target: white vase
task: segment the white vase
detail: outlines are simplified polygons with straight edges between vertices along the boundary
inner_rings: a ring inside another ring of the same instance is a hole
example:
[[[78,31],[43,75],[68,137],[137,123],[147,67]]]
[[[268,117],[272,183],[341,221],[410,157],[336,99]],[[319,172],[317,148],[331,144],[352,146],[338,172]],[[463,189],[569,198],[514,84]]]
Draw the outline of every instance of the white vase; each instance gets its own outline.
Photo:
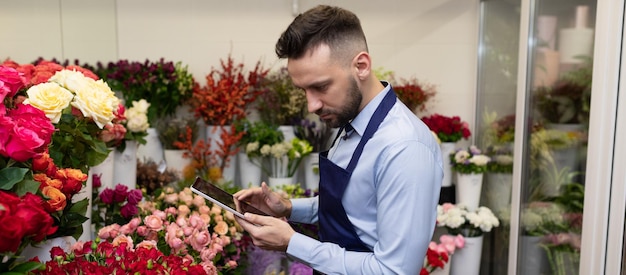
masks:
[[[469,211],[472,211],[478,208],[480,201],[482,184],[483,174],[465,174],[457,173],[456,194],[456,204],[463,204],[467,206]]]
[[[78,239],[81,241],[87,241],[92,239],[91,215],[92,209],[92,203],[93,181],[93,173],[91,169],[88,172],[88,176],[84,186],[83,186],[79,192],[72,196],[72,202],[75,203],[87,199],[88,203],[87,209],[84,215],[89,219],[82,223],[83,232]]]
[[[29,245],[25,247],[21,254],[24,260],[29,260],[35,257],[39,258],[40,262],[44,263],[51,260],[50,250],[54,247],[59,247],[66,252],[70,252],[71,248],[76,242],[74,238],[70,236],[63,236],[46,240],[41,243],[34,245]]]
[[[485,186],[484,184],[483,190],[484,204],[489,208],[497,215],[503,211],[509,208],[511,202],[512,180],[512,173],[486,173]]]
[[[256,186],[260,186],[262,179],[262,171],[261,167],[250,160],[246,153],[240,152],[238,155],[238,161],[240,176],[240,183],[242,188],[244,188]]]
[[[313,191],[317,190],[319,187],[320,176],[319,175],[319,153],[312,153],[304,158],[303,163],[305,179],[304,178],[305,184],[304,188]]]
[[[147,134],[148,134],[145,138],[147,144],[141,144],[138,146],[137,153],[138,160],[142,162],[146,162],[147,160],[151,160],[158,164],[164,161],[163,151],[163,147],[159,139],[158,133],[156,128],[147,128]]]
[[[97,165],[90,168],[90,172],[94,175],[100,176],[101,185],[100,190],[104,190],[106,188],[113,188],[114,186],[113,182],[114,172],[114,164],[115,148],[109,148],[110,151],[106,159],[101,163]]]
[[[269,187],[276,188],[281,187],[279,186],[294,184],[294,178],[292,177],[269,177],[268,182]]]
[[[285,141],[290,141],[295,138],[295,134],[294,127],[293,125],[281,125],[280,124],[279,129],[283,134],[283,136]]]
[[[183,179],[183,173],[184,169],[192,163],[192,158],[184,158],[183,156],[186,150],[174,149],[164,149],[164,157],[168,170],[175,172],[179,179]]]
[[[543,236],[521,236],[520,240],[521,250],[519,261],[519,268],[520,274],[548,274],[550,270],[550,267],[548,259],[547,254],[544,248],[540,246]]]
[[[218,151],[220,146],[219,144],[222,144],[222,140],[221,136],[224,131],[229,131],[232,127],[228,125],[221,126],[213,125],[207,125],[206,129],[206,133],[207,141],[210,145],[210,151],[214,152]],[[222,176],[225,181],[234,181],[236,173],[236,156],[230,156],[222,172]]]
[[[447,187],[452,186],[452,178],[453,174],[451,168],[450,158],[450,154],[454,152],[456,146],[456,142],[442,142],[440,145],[441,152],[442,156],[443,165],[443,169],[444,175],[443,173],[442,187]]]
[[[137,155],[138,143],[135,141],[125,141],[126,143],[125,149],[122,153],[115,149],[114,166],[114,170],[113,185],[115,186],[118,184],[126,185],[130,189],[136,189],[137,167],[138,158]]]
[[[482,253],[483,237],[482,235],[477,237],[465,237],[465,245],[462,249],[457,249],[454,254],[454,259],[451,263],[450,275],[478,275],[480,271],[481,257]]]

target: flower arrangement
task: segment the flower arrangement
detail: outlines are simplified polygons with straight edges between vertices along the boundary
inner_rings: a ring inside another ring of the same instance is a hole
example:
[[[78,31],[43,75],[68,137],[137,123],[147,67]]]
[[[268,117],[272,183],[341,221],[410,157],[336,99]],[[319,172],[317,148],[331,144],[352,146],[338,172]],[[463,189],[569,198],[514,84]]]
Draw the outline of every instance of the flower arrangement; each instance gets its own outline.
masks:
[[[190,189],[186,188],[179,192],[170,187],[166,187],[158,196],[149,198],[139,204],[140,208],[140,217],[135,217],[128,223],[123,225],[113,224],[103,228],[97,233],[101,239],[115,242],[118,239],[125,239],[138,244],[146,241],[154,244],[166,256],[179,256],[203,267],[204,271],[209,274],[237,272],[238,268],[238,261],[245,252],[248,242],[244,237],[242,228],[236,223],[232,214],[212,204],[207,204],[205,199],[192,193]]]
[[[456,116],[451,117],[445,116],[438,114],[434,114],[430,116],[423,117],[422,120],[429,128],[432,131],[436,133],[441,142],[456,142],[462,139],[466,139],[470,137],[471,133],[468,126],[466,122],[461,121],[460,117]]]
[[[437,226],[445,227],[450,234],[455,235],[460,234],[465,237],[473,237],[480,236],[486,232],[490,232],[495,227],[499,226],[499,221],[498,219],[489,208],[482,206],[472,211],[468,210],[467,206],[462,204],[456,205],[449,203],[445,203],[437,206]]]
[[[325,151],[330,141],[332,133],[332,128],[322,121],[316,116],[314,117],[310,115],[301,120],[299,124],[295,126],[295,136],[303,140],[305,140],[311,144],[313,152],[320,152]]]
[[[457,149],[450,157],[452,170],[456,171],[462,174],[479,174],[487,172],[487,166],[491,159],[491,158],[481,153],[480,149],[473,145],[467,149],[461,148]]]
[[[306,97],[302,91],[294,86],[289,75],[286,67],[283,67],[278,70],[267,75],[260,84],[264,91],[259,97],[257,103],[257,107],[261,120],[270,124],[277,125],[295,125],[302,120],[307,112]]]
[[[126,144],[124,141],[136,141],[140,144],[146,144],[145,137],[148,135],[147,130],[150,126],[147,115],[148,109],[150,105],[145,99],[140,99],[142,100],[132,102],[132,107],[126,109],[124,105],[120,104],[117,111],[115,113],[115,117],[110,124],[105,125],[104,129],[99,134],[99,138],[106,143],[109,148],[114,147],[118,149],[118,151],[123,152]]]
[[[206,86],[201,86],[195,83],[193,91],[193,100],[190,105],[194,108],[195,117],[202,118],[207,125],[225,125],[230,124],[239,119],[245,118],[248,105],[256,100],[261,91],[259,88],[260,82],[266,75],[269,71],[262,68],[259,61],[253,70],[249,71],[247,77],[244,76],[244,63],[235,64],[233,58],[229,55],[225,61],[221,59],[221,70],[216,69],[212,69],[210,73],[206,75]]]
[[[155,127],[158,133],[159,139],[164,148],[172,150],[181,149],[180,147],[189,139],[193,142],[197,140],[198,135],[198,131],[197,119],[190,117],[184,117],[168,116],[156,121]]]
[[[120,92],[125,102],[139,101],[142,99],[150,99],[150,105],[147,114],[149,123],[153,123],[158,119],[169,115],[173,115],[178,107],[186,103],[192,96],[193,87],[195,82],[191,73],[188,72],[187,66],[183,66],[181,62],[166,61],[162,58],[155,62],[146,60],[142,63],[136,61],[120,60],[116,62],[110,62],[105,66],[98,62],[95,72],[109,83],[114,90]]]
[[[567,226],[564,217],[564,210],[562,206],[553,202],[546,202],[536,201],[530,203],[524,207],[521,213],[520,220],[523,235],[530,236],[543,236],[550,233],[567,231]]]
[[[439,243],[432,241],[429,244],[423,266],[420,272],[420,275],[425,275],[430,274],[436,270],[443,269],[457,248],[463,248],[465,245],[465,240],[463,236],[459,234],[455,236],[445,234],[440,236]]]
[[[56,247],[51,250],[52,260],[46,262],[44,270],[36,270],[33,274],[191,274],[198,275],[207,273],[202,266],[181,255],[166,255],[158,249],[156,242],[152,241],[144,241],[134,244],[132,239],[121,235],[119,237],[111,240],[104,241],[98,240],[84,242],[80,241],[74,244],[70,252],[63,251],[60,247]]]
[[[290,141],[285,141],[271,145],[265,145],[259,149],[261,155],[269,157],[271,170],[269,174],[271,177],[293,177],[299,166],[303,158],[312,152],[312,147],[306,140],[302,140],[298,138],[294,138]]]
[[[98,194],[98,190],[93,190],[96,194],[92,209],[93,213],[91,222],[95,225],[96,230],[108,225],[115,224],[127,224],[133,217],[137,215],[139,211],[138,204],[143,198],[142,191],[139,189],[128,190],[128,186],[120,184],[117,184],[114,189],[106,188]]]
[[[509,147],[503,146],[492,146],[487,149],[486,155],[488,155],[490,159],[487,164],[486,171],[494,173],[505,173],[509,174],[513,172],[513,156],[511,151]]]
[[[260,149],[266,145],[276,144],[282,142],[284,138],[282,131],[279,130],[277,126],[269,124],[263,121],[258,121],[252,122],[246,118],[235,122],[234,125],[235,131],[243,134],[237,145],[242,148],[252,163],[258,166],[267,173],[270,173],[269,169],[263,159]]]
[[[393,88],[399,100],[405,104],[409,109],[415,112],[418,111],[426,111],[426,103],[433,98],[436,94],[436,86],[422,81],[420,81],[416,78],[411,78],[409,79],[401,79]]]

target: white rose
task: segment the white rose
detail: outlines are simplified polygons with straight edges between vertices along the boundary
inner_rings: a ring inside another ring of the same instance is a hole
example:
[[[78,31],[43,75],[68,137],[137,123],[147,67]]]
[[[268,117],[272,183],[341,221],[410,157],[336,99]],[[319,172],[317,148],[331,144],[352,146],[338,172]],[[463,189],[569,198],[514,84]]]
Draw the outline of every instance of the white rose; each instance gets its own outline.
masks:
[[[456,163],[464,163],[470,156],[470,155],[467,151],[463,150],[461,150],[457,152],[454,157]]]
[[[142,132],[146,131],[149,127],[148,119],[146,114],[142,112],[139,112],[137,109],[133,108],[128,108],[130,109],[126,110],[125,115],[127,120],[126,125],[129,131],[134,132]]]
[[[77,84],[80,82],[81,87],[75,90],[70,88],[67,88],[75,93],[74,101],[70,104],[80,110],[85,117],[92,118],[97,125],[102,129],[105,125],[110,123],[115,117],[114,111],[116,110],[119,103],[119,99],[114,94],[105,82],[101,80],[97,81],[83,76],[83,81],[78,81],[72,84]]]
[[[483,166],[487,164],[490,160],[490,159],[488,156],[484,155],[474,155],[476,156],[472,156],[469,160],[469,162],[474,164],[478,166]]]
[[[148,103],[145,99],[141,99],[141,100],[132,102],[132,108],[135,108],[138,112],[145,113],[147,114],[148,110],[149,106],[150,108],[150,103]]]
[[[58,123],[61,117],[63,109],[69,106],[74,96],[71,92],[55,83],[43,83],[30,87],[27,91],[28,98],[22,103],[31,105],[36,108],[42,110],[45,114],[54,124]]]

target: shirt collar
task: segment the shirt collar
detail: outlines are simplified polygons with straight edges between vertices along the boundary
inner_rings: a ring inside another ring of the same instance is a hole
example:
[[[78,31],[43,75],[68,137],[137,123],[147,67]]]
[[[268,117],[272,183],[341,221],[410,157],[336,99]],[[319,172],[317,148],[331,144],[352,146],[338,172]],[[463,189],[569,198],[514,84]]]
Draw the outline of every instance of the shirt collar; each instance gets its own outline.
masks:
[[[350,123],[351,125],[359,136],[362,136],[373,114],[382,101],[385,96],[391,90],[391,86],[388,82],[382,81],[381,82],[385,88],[365,106],[361,111]]]

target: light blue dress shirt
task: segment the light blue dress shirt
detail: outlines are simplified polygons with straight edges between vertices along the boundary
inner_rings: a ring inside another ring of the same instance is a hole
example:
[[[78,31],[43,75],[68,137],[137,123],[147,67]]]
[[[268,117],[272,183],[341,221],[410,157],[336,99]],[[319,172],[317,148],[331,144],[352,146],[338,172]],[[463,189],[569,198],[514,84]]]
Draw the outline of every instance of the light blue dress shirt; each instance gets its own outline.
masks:
[[[439,146],[427,126],[403,104],[397,101],[374,135],[365,146],[363,153],[352,175],[342,201],[348,217],[354,226],[359,237],[374,253],[347,251],[334,243],[323,243],[301,234],[297,233],[291,238],[287,250],[288,255],[311,266],[318,271],[328,274],[418,274],[422,266],[426,251],[435,229],[436,212],[443,174],[442,159]],[[346,168],[358,143],[374,111],[390,89],[390,85],[386,85],[385,89],[370,102],[351,123],[355,130],[350,133],[347,139],[339,138],[329,152],[328,158],[341,167]],[[318,198],[292,199],[293,208],[290,221],[312,223],[317,222]]]

